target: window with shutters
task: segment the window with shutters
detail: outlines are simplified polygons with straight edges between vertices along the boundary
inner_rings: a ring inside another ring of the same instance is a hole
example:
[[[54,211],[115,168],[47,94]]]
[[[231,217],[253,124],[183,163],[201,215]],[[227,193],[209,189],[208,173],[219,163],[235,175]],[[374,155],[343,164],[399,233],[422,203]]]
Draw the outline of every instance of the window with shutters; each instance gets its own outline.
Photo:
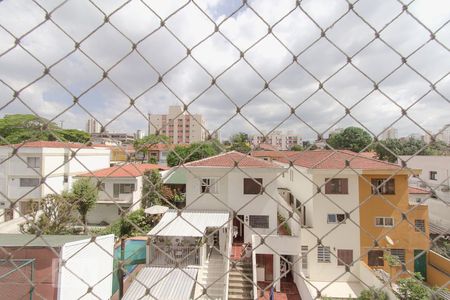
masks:
[[[391,255],[397,257],[400,262],[404,264],[405,262],[405,249],[391,249],[390,252],[391,250]]]
[[[381,250],[371,250],[369,251],[368,252],[368,265],[371,266],[384,266],[384,252]]]
[[[348,194],[348,179],[346,178],[334,178],[330,180],[331,179],[327,178],[324,180],[326,181],[325,190],[325,194]]]
[[[113,184],[113,196],[114,198],[118,198],[120,194],[129,194],[133,193],[135,189],[135,185],[133,184]]]
[[[318,262],[323,263],[330,263],[331,261],[330,251],[330,247],[326,246],[318,246]]]
[[[415,222],[415,231],[421,232],[425,232],[425,220],[421,219],[416,219]]]
[[[38,178],[20,178],[20,183],[19,181],[20,187],[35,187],[39,185],[40,183],[40,179]]]
[[[349,266],[353,264],[353,250],[342,249],[338,249],[337,252],[338,262],[338,266],[348,265]]]
[[[244,178],[243,182],[244,188],[244,194],[260,194],[262,190],[263,180],[262,178]]]
[[[394,179],[390,179],[386,182],[386,178],[379,178],[377,179],[373,179],[371,180],[372,188],[372,194],[376,194],[391,195],[395,194],[395,181]]]
[[[429,179],[432,180],[437,180],[437,171],[430,171],[429,174]]]
[[[218,194],[218,187],[217,178],[202,178],[201,181],[201,193],[205,193]]]
[[[308,251],[308,246],[306,245],[302,245],[301,248],[301,253],[302,259],[301,257],[302,263],[302,268],[303,270],[307,270],[308,268],[308,261],[307,257]]]
[[[250,227],[255,228],[269,228],[269,216],[265,215],[250,215],[249,218],[249,223]]]
[[[375,226],[378,227],[393,227],[394,225],[394,221],[392,217],[376,217],[375,220]]]

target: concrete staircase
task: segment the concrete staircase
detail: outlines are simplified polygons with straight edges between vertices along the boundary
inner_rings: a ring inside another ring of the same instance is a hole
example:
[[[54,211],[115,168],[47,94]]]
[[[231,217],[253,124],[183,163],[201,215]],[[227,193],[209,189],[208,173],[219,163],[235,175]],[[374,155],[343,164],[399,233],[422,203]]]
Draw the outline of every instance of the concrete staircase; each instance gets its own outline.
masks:
[[[229,275],[229,283],[228,300],[246,300],[253,299],[252,294],[253,289],[253,285],[251,281],[253,277],[252,274],[252,266],[251,262],[236,262],[236,268],[231,267]]]
[[[224,266],[224,261],[222,256],[218,252],[213,251],[209,259],[201,268],[198,273],[194,299],[203,299],[215,300],[224,299],[225,281],[226,276],[224,276],[225,271]],[[202,296],[198,298],[203,292],[203,288],[207,288],[207,294]]]

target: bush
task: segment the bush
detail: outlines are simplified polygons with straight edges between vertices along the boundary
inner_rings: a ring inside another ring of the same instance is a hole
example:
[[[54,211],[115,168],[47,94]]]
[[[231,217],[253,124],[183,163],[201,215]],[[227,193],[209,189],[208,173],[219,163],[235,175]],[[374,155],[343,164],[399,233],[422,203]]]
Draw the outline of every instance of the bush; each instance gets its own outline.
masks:
[[[389,298],[385,292],[381,289],[370,287],[369,289],[365,290],[363,290],[358,298],[358,300],[388,300]]]
[[[126,215],[127,216],[122,218],[105,228],[98,231],[97,234],[101,235],[108,234],[113,234],[117,237],[128,237],[133,236],[144,235],[148,233],[157,221],[156,217],[145,214],[143,209],[139,209]]]

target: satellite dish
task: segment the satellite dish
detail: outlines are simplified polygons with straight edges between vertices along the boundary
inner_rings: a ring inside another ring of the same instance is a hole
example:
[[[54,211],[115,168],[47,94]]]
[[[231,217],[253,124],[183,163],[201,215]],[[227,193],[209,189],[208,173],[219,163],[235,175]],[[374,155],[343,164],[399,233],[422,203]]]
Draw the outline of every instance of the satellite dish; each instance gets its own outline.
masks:
[[[385,238],[388,243],[392,246],[394,246],[394,242],[390,237],[386,235]]]

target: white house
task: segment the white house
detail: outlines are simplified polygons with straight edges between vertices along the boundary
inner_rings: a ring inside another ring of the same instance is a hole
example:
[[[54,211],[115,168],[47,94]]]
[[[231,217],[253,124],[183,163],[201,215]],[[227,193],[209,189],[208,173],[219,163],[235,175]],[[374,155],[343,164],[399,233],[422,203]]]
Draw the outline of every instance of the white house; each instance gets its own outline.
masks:
[[[66,143],[54,141],[38,141],[21,144],[4,146],[0,146],[0,177],[0,221],[8,220],[27,213],[29,209],[28,200],[39,199],[49,194],[62,192],[70,189],[73,182],[73,177],[82,173],[108,167],[110,162],[110,149],[97,148],[75,143]]]
[[[87,219],[88,223],[93,224],[110,224],[118,219],[125,209],[131,212],[141,208],[141,201],[143,185],[143,176],[146,171],[155,170],[161,171],[168,168],[159,165],[151,164],[145,164],[129,163],[122,165],[118,165],[79,175],[75,178],[90,178],[93,183],[97,185],[100,181],[100,190],[98,199],[96,205],[92,210],[88,212]]]
[[[290,223],[293,233],[298,231],[301,238],[301,247],[294,261],[294,280],[300,292],[302,299],[313,299],[317,296],[335,298],[357,298],[361,291],[371,286],[383,286],[369,268],[361,262],[360,219],[360,187],[361,175],[367,172],[375,172],[385,169],[387,163],[348,151],[316,150],[301,152],[279,160],[287,169],[279,180],[280,192],[289,202],[295,214]]]
[[[410,186],[417,188],[429,190],[433,189],[432,197],[427,200],[430,222],[444,228],[450,228],[450,220],[448,217],[450,213],[450,156],[424,156],[419,155],[415,156],[400,156],[401,160],[406,161],[407,167],[413,169],[422,169],[422,173],[417,177],[410,178]]]

